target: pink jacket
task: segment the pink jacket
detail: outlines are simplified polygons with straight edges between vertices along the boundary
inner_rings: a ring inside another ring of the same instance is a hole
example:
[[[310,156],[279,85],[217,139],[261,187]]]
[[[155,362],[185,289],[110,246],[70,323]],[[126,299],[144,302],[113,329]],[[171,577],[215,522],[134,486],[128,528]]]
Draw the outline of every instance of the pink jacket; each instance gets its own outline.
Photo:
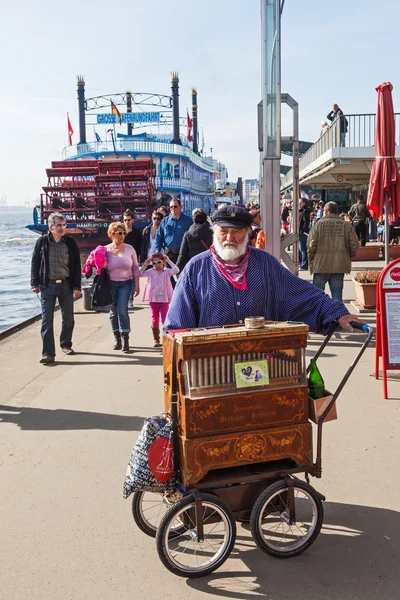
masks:
[[[172,300],[173,290],[170,277],[179,273],[179,268],[169,260],[168,262],[172,268],[164,268],[163,270],[159,271],[153,268],[146,270],[146,267],[141,266],[140,273],[140,277],[146,277],[147,281],[143,297],[143,302],[157,302],[168,303]]]
[[[105,265],[106,261],[106,256],[107,248],[104,246],[97,246],[90,254],[86,261],[84,266],[82,270],[82,274],[86,276],[87,278],[91,276],[93,266],[96,268],[96,275],[100,274],[102,269]]]

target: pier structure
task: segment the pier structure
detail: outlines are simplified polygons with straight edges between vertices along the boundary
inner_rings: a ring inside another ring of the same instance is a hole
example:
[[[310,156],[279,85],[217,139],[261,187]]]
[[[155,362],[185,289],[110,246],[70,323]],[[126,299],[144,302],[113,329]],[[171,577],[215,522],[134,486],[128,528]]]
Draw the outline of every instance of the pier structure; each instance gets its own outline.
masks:
[[[278,561],[267,557],[254,544],[247,524],[239,524],[235,551],[223,567],[205,579],[186,581],[169,573],[158,558],[154,539],[143,534],[132,521],[131,500],[122,499],[123,480],[131,449],[147,416],[159,414],[164,408],[162,356],[160,350],[152,348],[149,307],[136,298],[131,317],[131,354],[112,351],[112,336],[108,315],[83,311],[81,299],[75,304],[74,357],[57,352],[55,365],[45,366],[39,364],[41,346],[39,322],[0,340],[0,426],[1,430],[0,495],[2,566],[2,598],[9,600],[55,600],[99,600],[119,600],[125,597],[164,597],[166,589],[170,598],[197,600],[203,597],[249,599],[256,596],[294,600],[319,600],[326,596],[327,580],[331,600],[358,597],[368,600],[390,597],[397,584],[397,535],[400,530],[399,503],[400,485],[396,477],[387,485],[387,473],[395,472],[400,461],[398,404],[400,384],[394,375],[389,382],[390,401],[383,400],[381,382],[373,378],[374,348],[369,347],[337,401],[338,420],[324,425],[323,452],[323,476],[317,487],[326,497],[324,522],[320,536],[304,557]],[[318,361],[327,385],[332,392],[355,356],[361,342],[359,334],[337,333]],[[323,338],[312,334],[308,342],[307,360],[316,352]],[[352,275],[345,275],[344,298],[353,298]],[[56,335],[60,330],[60,312],[55,319]],[[374,312],[364,316],[374,326]],[[312,566],[304,569],[304,559]],[[311,279],[306,271],[300,277]]]

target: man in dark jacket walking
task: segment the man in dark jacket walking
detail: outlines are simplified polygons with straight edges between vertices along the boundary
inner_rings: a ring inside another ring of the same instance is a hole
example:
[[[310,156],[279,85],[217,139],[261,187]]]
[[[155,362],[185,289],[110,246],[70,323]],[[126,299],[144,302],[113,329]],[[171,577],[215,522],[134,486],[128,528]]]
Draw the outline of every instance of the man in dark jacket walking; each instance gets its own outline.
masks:
[[[49,233],[36,241],[33,253],[31,267],[31,288],[34,293],[41,294],[42,316],[41,334],[43,343],[41,363],[46,364],[53,363],[55,359],[54,322],[54,311],[56,299],[58,299],[62,315],[62,326],[60,338],[60,345],[63,352],[69,355],[76,354],[72,348],[72,335],[74,326],[73,301],[81,296],[81,275],[80,252],[74,239],[66,234],[66,224],[65,217],[60,213],[52,213],[48,219]]]
[[[362,247],[366,245],[367,223],[366,225],[368,219],[372,219],[372,217],[364,202],[363,196],[359,196],[356,204],[352,205],[350,209],[348,214],[352,221],[353,226]]]
[[[123,243],[131,245],[135,249],[138,261],[139,263],[141,251],[142,238],[142,234],[140,230],[134,227],[134,214],[129,209],[124,212],[123,219],[125,225],[127,229],[127,234]]]
[[[197,208],[192,211],[193,224],[184,235],[181,246],[177,262],[178,268],[182,271],[185,265],[196,255],[209,249],[212,243],[213,235],[213,231],[209,223],[206,212],[202,208]]]
[[[307,245],[307,240],[309,232],[310,220],[310,211],[306,206],[305,202],[302,198],[299,203],[299,244],[300,264],[299,266],[300,270],[308,270]]]
[[[343,111],[339,107],[337,104],[333,104],[332,111],[327,115],[327,119],[332,123],[338,119],[339,119],[340,129],[340,146],[343,147],[345,146],[345,136],[347,132],[348,128],[348,122],[344,115]]]
[[[142,240],[142,232],[138,229],[134,227],[134,213],[128,208],[124,213],[123,217],[123,221],[126,227],[127,233],[125,237],[124,243],[130,245],[135,249],[137,257],[138,263],[140,260]],[[133,309],[133,304],[135,285],[135,279],[133,278],[132,282],[132,286],[130,294],[128,301],[128,308]]]

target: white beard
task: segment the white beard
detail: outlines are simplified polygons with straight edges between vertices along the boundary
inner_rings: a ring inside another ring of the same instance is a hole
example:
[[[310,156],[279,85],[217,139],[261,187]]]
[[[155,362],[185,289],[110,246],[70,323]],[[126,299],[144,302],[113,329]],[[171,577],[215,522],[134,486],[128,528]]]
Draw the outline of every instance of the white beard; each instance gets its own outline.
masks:
[[[224,261],[230,261],[235,260],[239,258],[245,254],[247,249],[249,239],[249,235],[246,236],[242,243],[235,247],[231,246],[225,248],[219,240],[216,232],[214,230],[213,240],[213,244],[216,252],[220,258]]]

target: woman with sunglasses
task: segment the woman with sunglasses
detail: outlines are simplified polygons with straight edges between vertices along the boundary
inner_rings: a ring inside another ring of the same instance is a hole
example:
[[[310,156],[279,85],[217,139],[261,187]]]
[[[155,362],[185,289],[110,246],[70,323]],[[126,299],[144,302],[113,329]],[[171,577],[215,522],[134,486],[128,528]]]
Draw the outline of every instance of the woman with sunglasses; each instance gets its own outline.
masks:
[[[151,222],[152,223],[143,229],[142,238],[141,250],[140,255],[140,264],[142,264],[154,253],[154,248],[155,238],[162,219],[163,219],[163,214],[157,210],[152,213]]]
[[[133,279],[135,280],[135,288],[134,295],[136,296],[140,293],[139,276],[139,268],[136,253],[133,247],[124,243],[126,234],[126,226],[121,222],[115,222],[110,224],[108,231],[108,236],[111,240],[111,244],[106,246],[107,250],[106,257],[108,270],[110,275],[112,296],[113,301],[110,312],[110,321],[115,340],[113,350],[120,350],[122,347],[123,352],[129,352],[129,344],[130,322],[128,311],[128,301]]]
[[[141,277],[147,277],[147,281],[142,301],[150,304],[151,316],[151,324],[154,342],[152,347],[157,347],[161,345],[160,340],[160,317],[163,325],[164,324],[173,292],[171,281],[171,276],[175,275],[179,273],[179,269],[168,257],[156,252],[143,263],[140,269],[140,273]],[[146,270],[151,261],[154,268]],[[167,263],[170,268],[166,269]]]

